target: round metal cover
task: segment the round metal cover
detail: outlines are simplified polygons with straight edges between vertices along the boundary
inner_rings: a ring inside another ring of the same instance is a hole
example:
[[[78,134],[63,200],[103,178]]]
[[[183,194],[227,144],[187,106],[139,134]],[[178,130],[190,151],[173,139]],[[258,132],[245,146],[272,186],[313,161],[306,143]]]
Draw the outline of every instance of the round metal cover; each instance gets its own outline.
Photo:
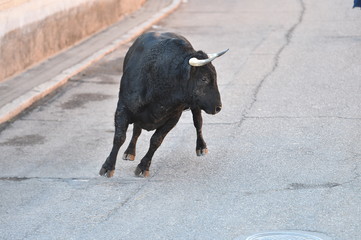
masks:
[[[321,238],[307,233],[295,232],[269,232],[267,233],[261,233],[253,235],[247,238],[246,240],[327,240],[325,239],[321,239]]]

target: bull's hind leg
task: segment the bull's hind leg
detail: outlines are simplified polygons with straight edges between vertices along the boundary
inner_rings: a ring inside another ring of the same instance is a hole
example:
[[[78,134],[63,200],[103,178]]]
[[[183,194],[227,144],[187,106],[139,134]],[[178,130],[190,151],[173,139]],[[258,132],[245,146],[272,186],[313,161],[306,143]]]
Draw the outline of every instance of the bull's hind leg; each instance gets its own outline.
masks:
[[[134,161],[136,153],[136,144],[137,140],[141,133],[142,129],[138,125],[134,123],[133,129],[133,133],[132,138],[129,144],[127,149],[126,150],[123,155],[123,160],[127,160]]]
[[[101,176],[105,176],[109,178],[113,176],[114,174],[117,155],[119,151],[119,149],[122,145],[124,142],[126,138],[126,132],[129,124],[128,117],[123,107],[118,105],[115,115],[115,133],[114,135],[113,146],[110,154],[102,166],[102,167],[99,173]]]
[[[208,152],[207,146],[203,138],[202,133],[202,127],[203,121],[201,113],[201,110],[198,108],[194,109],[192,109],[193,121],[194,125],[196,129],[197,136],[196,147],[196,152],[197,156],[202,156],[207,154]]]
[[[164,125],[157,129],[153,135],[152,136],[150,142],[150,146],[148,151],[139,164],[134,172],[136,176],[140,176],[141,174],[145,177],[149,177],[149,169],[151,164],[152,158],[156,150],[158,149],[162,142],[165,137],[169,132],[177,123],[181,115],[181,112],[176,116],[167,121]]]

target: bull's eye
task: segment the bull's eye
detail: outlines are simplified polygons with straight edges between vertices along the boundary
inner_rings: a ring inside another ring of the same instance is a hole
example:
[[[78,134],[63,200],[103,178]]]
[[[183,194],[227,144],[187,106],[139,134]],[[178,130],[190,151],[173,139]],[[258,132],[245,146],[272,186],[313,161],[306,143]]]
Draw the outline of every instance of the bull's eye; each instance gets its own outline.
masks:
[[[202,80],[201,78],[202,82],[207,83],[209,82],[209,79],[205,77],[202,77]]]

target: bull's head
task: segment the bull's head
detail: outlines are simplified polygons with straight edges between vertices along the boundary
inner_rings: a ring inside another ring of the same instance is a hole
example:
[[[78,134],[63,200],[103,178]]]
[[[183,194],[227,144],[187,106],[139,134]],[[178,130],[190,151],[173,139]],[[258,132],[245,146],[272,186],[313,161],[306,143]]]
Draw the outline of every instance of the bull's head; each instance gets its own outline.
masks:
[[[201,55],[198,57],[193,57],[189,59],[189,65],[194,67],[191,71],[191,78],[195,83],[193,91],[193,98],[195,101],[196,105],[209,114],[216,114],[221,110],[222,106],[220,95],[218,89],[217,82],[217,78],[216,71],[214,67],[211,63],[216,58],[221,56],[226,53],[228,49],[219,53],[211,54],[204,54],[202,51],[197,53]]]

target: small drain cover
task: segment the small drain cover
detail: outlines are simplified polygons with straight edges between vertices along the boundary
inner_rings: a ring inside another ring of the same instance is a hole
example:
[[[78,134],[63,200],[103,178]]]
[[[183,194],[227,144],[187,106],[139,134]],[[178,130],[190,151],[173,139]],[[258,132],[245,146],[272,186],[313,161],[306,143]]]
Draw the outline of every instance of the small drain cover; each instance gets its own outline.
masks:
[[[307,233],[299,232],[268,232],[266,233],[261,233],[253,235],[247,238],[246,240],[328,240],[330,239],[326,239],[315,236]]]

